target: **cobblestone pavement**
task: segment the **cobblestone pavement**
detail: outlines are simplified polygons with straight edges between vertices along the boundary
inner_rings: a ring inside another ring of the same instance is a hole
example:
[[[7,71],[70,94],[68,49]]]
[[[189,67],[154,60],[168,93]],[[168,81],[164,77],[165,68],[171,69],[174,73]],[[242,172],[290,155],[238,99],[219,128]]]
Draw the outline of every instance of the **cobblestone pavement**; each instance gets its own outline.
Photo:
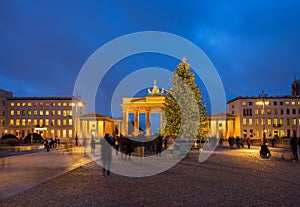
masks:
[[[221,147],[214,153],[204,163],[198,163],[198,153],[191,153],[184,159],[174,167],[162,173],[152,176],[140,178],[125,177],[116,174],[106,177],[101,177],[101,167],[94,162],[91,162],[85,165],[9,198],[0,202],[0,206],[23,206],[21,207],[32,206],[78,207],[87,206],[207,206],[300,206],[300,166],[299,162],[293,162],[288,160],[282,159],[278,156],[273,156],[269,159],[263,159],[259,157],[257,149],[232,149]]]

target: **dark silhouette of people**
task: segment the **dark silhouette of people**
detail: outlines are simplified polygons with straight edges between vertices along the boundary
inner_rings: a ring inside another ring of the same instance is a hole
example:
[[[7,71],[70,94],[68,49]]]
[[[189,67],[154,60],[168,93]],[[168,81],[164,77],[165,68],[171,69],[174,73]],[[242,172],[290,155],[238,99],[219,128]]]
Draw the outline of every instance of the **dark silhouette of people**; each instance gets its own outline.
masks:
[[[162,151],[163,139],[161,135],[160,135],[156,138],[155,142],[156,146],[156,155],[157,159],[159,157],[161,157],[161,156]]]

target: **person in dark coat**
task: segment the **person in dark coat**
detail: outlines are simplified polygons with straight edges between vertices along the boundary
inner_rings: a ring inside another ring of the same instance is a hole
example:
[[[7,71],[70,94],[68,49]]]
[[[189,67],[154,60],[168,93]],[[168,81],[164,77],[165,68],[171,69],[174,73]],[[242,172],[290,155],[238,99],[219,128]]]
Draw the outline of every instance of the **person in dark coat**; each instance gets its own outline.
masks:
[[[107,133],[104,138],[103,140],[102,138],[100,142],[101,146],[101,151],[102,169],[102,176],[108,175],[109,177],[110,173],[110,170],[112,158],[112,141],[113,143],[112,137],[110,137]]]
[[[298,143],[296,135],[295,135],[291,138],[290,142],[291,148],[292,146],[293,160],[298,161],[298,149],[297,145]]]
[[[162,148],[163,142],[162,136],[160,134],[156,139],[155,141],[156,145],[156,155],[157,159],[159,157],[161,157]]]

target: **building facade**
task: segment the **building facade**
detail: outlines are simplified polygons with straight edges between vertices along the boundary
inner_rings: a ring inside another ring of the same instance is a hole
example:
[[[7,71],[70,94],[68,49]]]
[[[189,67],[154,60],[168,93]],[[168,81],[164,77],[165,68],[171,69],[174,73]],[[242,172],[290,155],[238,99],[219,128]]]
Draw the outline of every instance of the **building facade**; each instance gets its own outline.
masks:
[[[0,136],[5,135],[3,134],[7,133],[6,128],[6,124],[7,106],[7,98],[13,97],[11,92],[0,89]]]
[[[238,137],[263,138],[263,131],[267,132],[266,133],[266,138],[281,137],[291,137],[295,132],[297,136],[300,136],[300,98],[296,96],[260,97],[239,97],[228,101],[227,106],[228,113],[232,115],[236,115],[235,124],[235,137],[240,136]]]
[[[85,103],[82,101],[73,97],[7,97],[6,100],[6,121],[5,132],[8,133],[13,134],[20,138],[24,137],[29,133],[35,132],[41,134],[45,138],[57,136],[63,138],[71,138],[76,136],[75,123],[79,120],[73,120],[73,110],[80,115],[84,113],[85,109]]]

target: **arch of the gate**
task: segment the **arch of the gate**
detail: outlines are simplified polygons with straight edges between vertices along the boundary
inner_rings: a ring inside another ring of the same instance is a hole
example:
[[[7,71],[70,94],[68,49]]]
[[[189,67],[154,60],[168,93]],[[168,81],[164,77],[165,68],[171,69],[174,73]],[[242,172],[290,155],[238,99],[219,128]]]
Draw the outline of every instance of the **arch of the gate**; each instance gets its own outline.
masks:
[[[160,129],[162,129],[162,108],[165,101],[165,97],[163,96],[147,96],[144,98],[123,98],[122,105],[121,103],[122,109],[122,130],[121,130],[123,135],[128,135],[128,126],[129,122],[128,117],[131,112],[134,116],[134,135],[137,135],[139,132],[139,114],[145,113],[146,125],[146,136],[150,135],[150,114],[153,113],[159,113],[160,115]]]

